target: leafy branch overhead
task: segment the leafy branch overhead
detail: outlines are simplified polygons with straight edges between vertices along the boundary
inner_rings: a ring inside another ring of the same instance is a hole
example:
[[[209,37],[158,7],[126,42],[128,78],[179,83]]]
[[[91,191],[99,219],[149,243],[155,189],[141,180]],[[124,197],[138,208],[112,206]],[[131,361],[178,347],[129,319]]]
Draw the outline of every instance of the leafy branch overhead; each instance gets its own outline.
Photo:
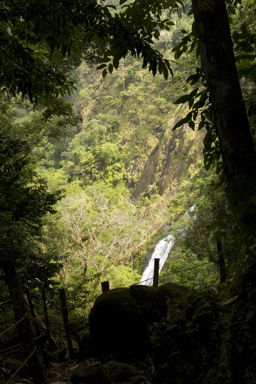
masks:
[[[172,23],[169,18],[162,17],[162,9],[171,8],[176,11],[182,4],[182,0],[147,1],[137,0],[130,4],[125,1],[120,2],[121,6],[117,11],[114,6],[110,8],[104,2],[98,3],[94,0],[83,1],[73,0],[66,2],[61,2],[43,0],[39,2],[34,0],[22,1],[5,0],[0,3],[0,38],[1,42],[0,89],[9,91],[13,95],[20,94],[28,97],[32,101],[40,102],[42,98],[46,98],[50,95],[61,96],[66,92],[70,92],[74,85],[68,71],[79,64],[82,59],[99,64],[99,68],[103,70],[103,76],[118,68],[120,60],[129,54],[143,58],[143,67],[147,67],[154,75],[158,72],[163,74],[166,79],[172,72],[169,61],[163,58],[162,54],[153,47],[154,40],[159,38],[161,29],[168,29]]]
[[[159,39],[161,30],[168,30],[173,23],[170,19],[163,16],[163,10],[177,11],[184,3],[180,0],[148,1],[137,0],[127,5],[125,1],[119,1],[122,6],[121,11],[114,14],[111,24],[113,28],[111,32],[114,38],[108,40],[109,48],[106,55],[100,60],[104,63],[97,68],[103,69],[103,76],[112,71],[118,68],[120,60],[129,54],[143,59],[143,68],[148,67],[149,71],[154,75],[158,72],[167,79],[172,72],[169,61],[163,58],[163,55],[153,47],[154,41]],[[112,56],[113,62],[107,64],[111,59]]]
[[[180,119],[174,126],[173,131],[186,124],[194,131],[197,125],[198,130],[205,129],[204,146],[203,152],[204,154],[204,163],[206,170],[210,169],[214,165],[215,165],[217,173],[222,173],[223,167],[220,148],[214,125],[214,115],[212,105],[210,101],[209,88],[196,86],[190,93],[180,96],[173,104],[183,104],[188,103],[189,111],[184,118]],[[198,67],[195,73],[189,76],[187,80],[192,86],[203,83],[203,75],[200,69]]]

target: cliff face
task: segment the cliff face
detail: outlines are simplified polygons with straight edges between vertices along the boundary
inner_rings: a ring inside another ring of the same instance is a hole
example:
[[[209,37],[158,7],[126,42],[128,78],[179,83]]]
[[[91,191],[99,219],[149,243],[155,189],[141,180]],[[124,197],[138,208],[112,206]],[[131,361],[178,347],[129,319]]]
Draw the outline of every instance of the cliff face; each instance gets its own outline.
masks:
[[[83,120],[80,127],[80,132],[74,139],[73,152],[68,160],[74,163],[70,177],[74,177],[73,169],[81,168],[80,174],[89,174],[84,183],[90,183],[102,177],[106,179],[125,181],[131,193],[131,199],[136,202],[144,197],[149,197],[155,194],[162,195],[166,193],[171,194],[183,179],[187,173],[189,166],[197,160],[201,149],[199,136],[188,127],[180,128],[173,132],[172,128],[187,112],[186,107],[173,104],[173,102],[180,94],[179,90],[185,80],[180,78],[167,82],[160,77],[153,78],[140,68],[140,62],[130,60],[120,70],[103,80],[97,71],[91,73],[85,65],[79,69],[79,84],[80,90],[75,105]],[[117,175],[118,170],[124,170],[123,175]],[[79,152],[76,145],[80,145]]]
[[[148,157],[135,185],[132,192],[132,199],[136,201],[143,196],[149,197],[155,193],[162,195],[166,193],[171,195],[175,188],[186,176],[189,170],[190,165],[197,161],[200,156],[199,149],[201,145],[202,135],[197,132],[190,132],[189,128],[185,128],[172,132],[171,127],[164,135],[153,149]]]

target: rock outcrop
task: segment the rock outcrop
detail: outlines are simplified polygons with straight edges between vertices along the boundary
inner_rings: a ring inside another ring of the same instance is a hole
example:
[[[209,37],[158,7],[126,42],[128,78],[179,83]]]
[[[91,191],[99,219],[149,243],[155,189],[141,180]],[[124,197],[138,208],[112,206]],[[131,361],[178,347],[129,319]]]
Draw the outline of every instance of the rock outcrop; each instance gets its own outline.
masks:
[[[198,291],[170,283],[157,288],[134,285],[129,288],[114,289],[104,293],[97,299],[90,315],[90,322],[91,340],[97,357],[102,361],[97,368],[86,369],[86,381],[76,381],[75,375],[71,383],[92,384],[144,384],[150,382],[154,384],[175,384],[179,383],[202,384],[255,384],[256,372],[255,364],[256,354],[255,349],[256,331],[255,323],[256,317],[256,271],[250,270],[250,272],[241,274],[219,292],[208,290]],[[114,359],[120,362],[108,362],[106,366],[105,361]],[[125,372],[124,377],[120,372]]]

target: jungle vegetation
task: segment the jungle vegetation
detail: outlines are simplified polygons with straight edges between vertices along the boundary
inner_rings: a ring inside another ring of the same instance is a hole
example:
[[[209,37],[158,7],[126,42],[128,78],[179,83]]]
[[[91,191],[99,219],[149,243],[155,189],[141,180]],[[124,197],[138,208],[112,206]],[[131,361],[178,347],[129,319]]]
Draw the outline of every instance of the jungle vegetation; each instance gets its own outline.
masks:
[[[181,0],[101,0],[71,0],[67,2],[23,0],[18,2],[10,0],[0,3],[0,51],[1,178],[0,191],[1,301],[11,298],[17,322],[27,313],[22,290],[28,287],[39,301],[39,287],[44,286],[48,291],[53,313],[58,288],[65,286],[70,304],[71,317],[77,318],[87,315],[94,299],[100,292],[100,281],[109,280],[112,287],[127,286],[138,282],[150,251],[159,239],[171,231],[176,239],[175,248],[161,276],[162,282],[171,281],[195,288],[218,288],[220,283],[225,284],[238,271],[253,269],[255,265],[256,189],[255,119],[256,113],[255,72],[255,1],[194,0],[186,3]],[[28,318],[18,328],[25,351],[28,355],[35,349]],[[38,355],[34,354],[32,367],[38,384],[45,381]],[[183,214],[192,206],[196,206],[191,217]]]

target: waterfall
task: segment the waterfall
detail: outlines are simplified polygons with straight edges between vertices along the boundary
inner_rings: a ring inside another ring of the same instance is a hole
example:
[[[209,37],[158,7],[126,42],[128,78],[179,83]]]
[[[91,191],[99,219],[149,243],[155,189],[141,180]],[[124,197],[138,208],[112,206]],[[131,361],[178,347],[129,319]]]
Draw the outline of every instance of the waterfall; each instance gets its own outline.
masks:
[[[169,253],[174,244],[174,237],[171,235],[169,235],[159,241],[156,246],[148,264],[146,268],[143,273],[140,283],[142,285],[147,285],[149,286],[153,284],[154,259],[159,257],[159,272],[160,272],[164,264],[167,259]]]
[[[168,257],[170,251],[174,245],[175,240],[173,236],[170,233],[169,235],[159,241],[155,247],[154,251],[146,268],[143,273],[142,277],[139,284],[144,285],[151,286],[153,283],[154,264],[154,260],[155,258],[159,258],[159,272],[160,272],[162,268]],[[196,205],[192,205],[184,214],[184,216],[189,216],[190,218],[194,211]]]

